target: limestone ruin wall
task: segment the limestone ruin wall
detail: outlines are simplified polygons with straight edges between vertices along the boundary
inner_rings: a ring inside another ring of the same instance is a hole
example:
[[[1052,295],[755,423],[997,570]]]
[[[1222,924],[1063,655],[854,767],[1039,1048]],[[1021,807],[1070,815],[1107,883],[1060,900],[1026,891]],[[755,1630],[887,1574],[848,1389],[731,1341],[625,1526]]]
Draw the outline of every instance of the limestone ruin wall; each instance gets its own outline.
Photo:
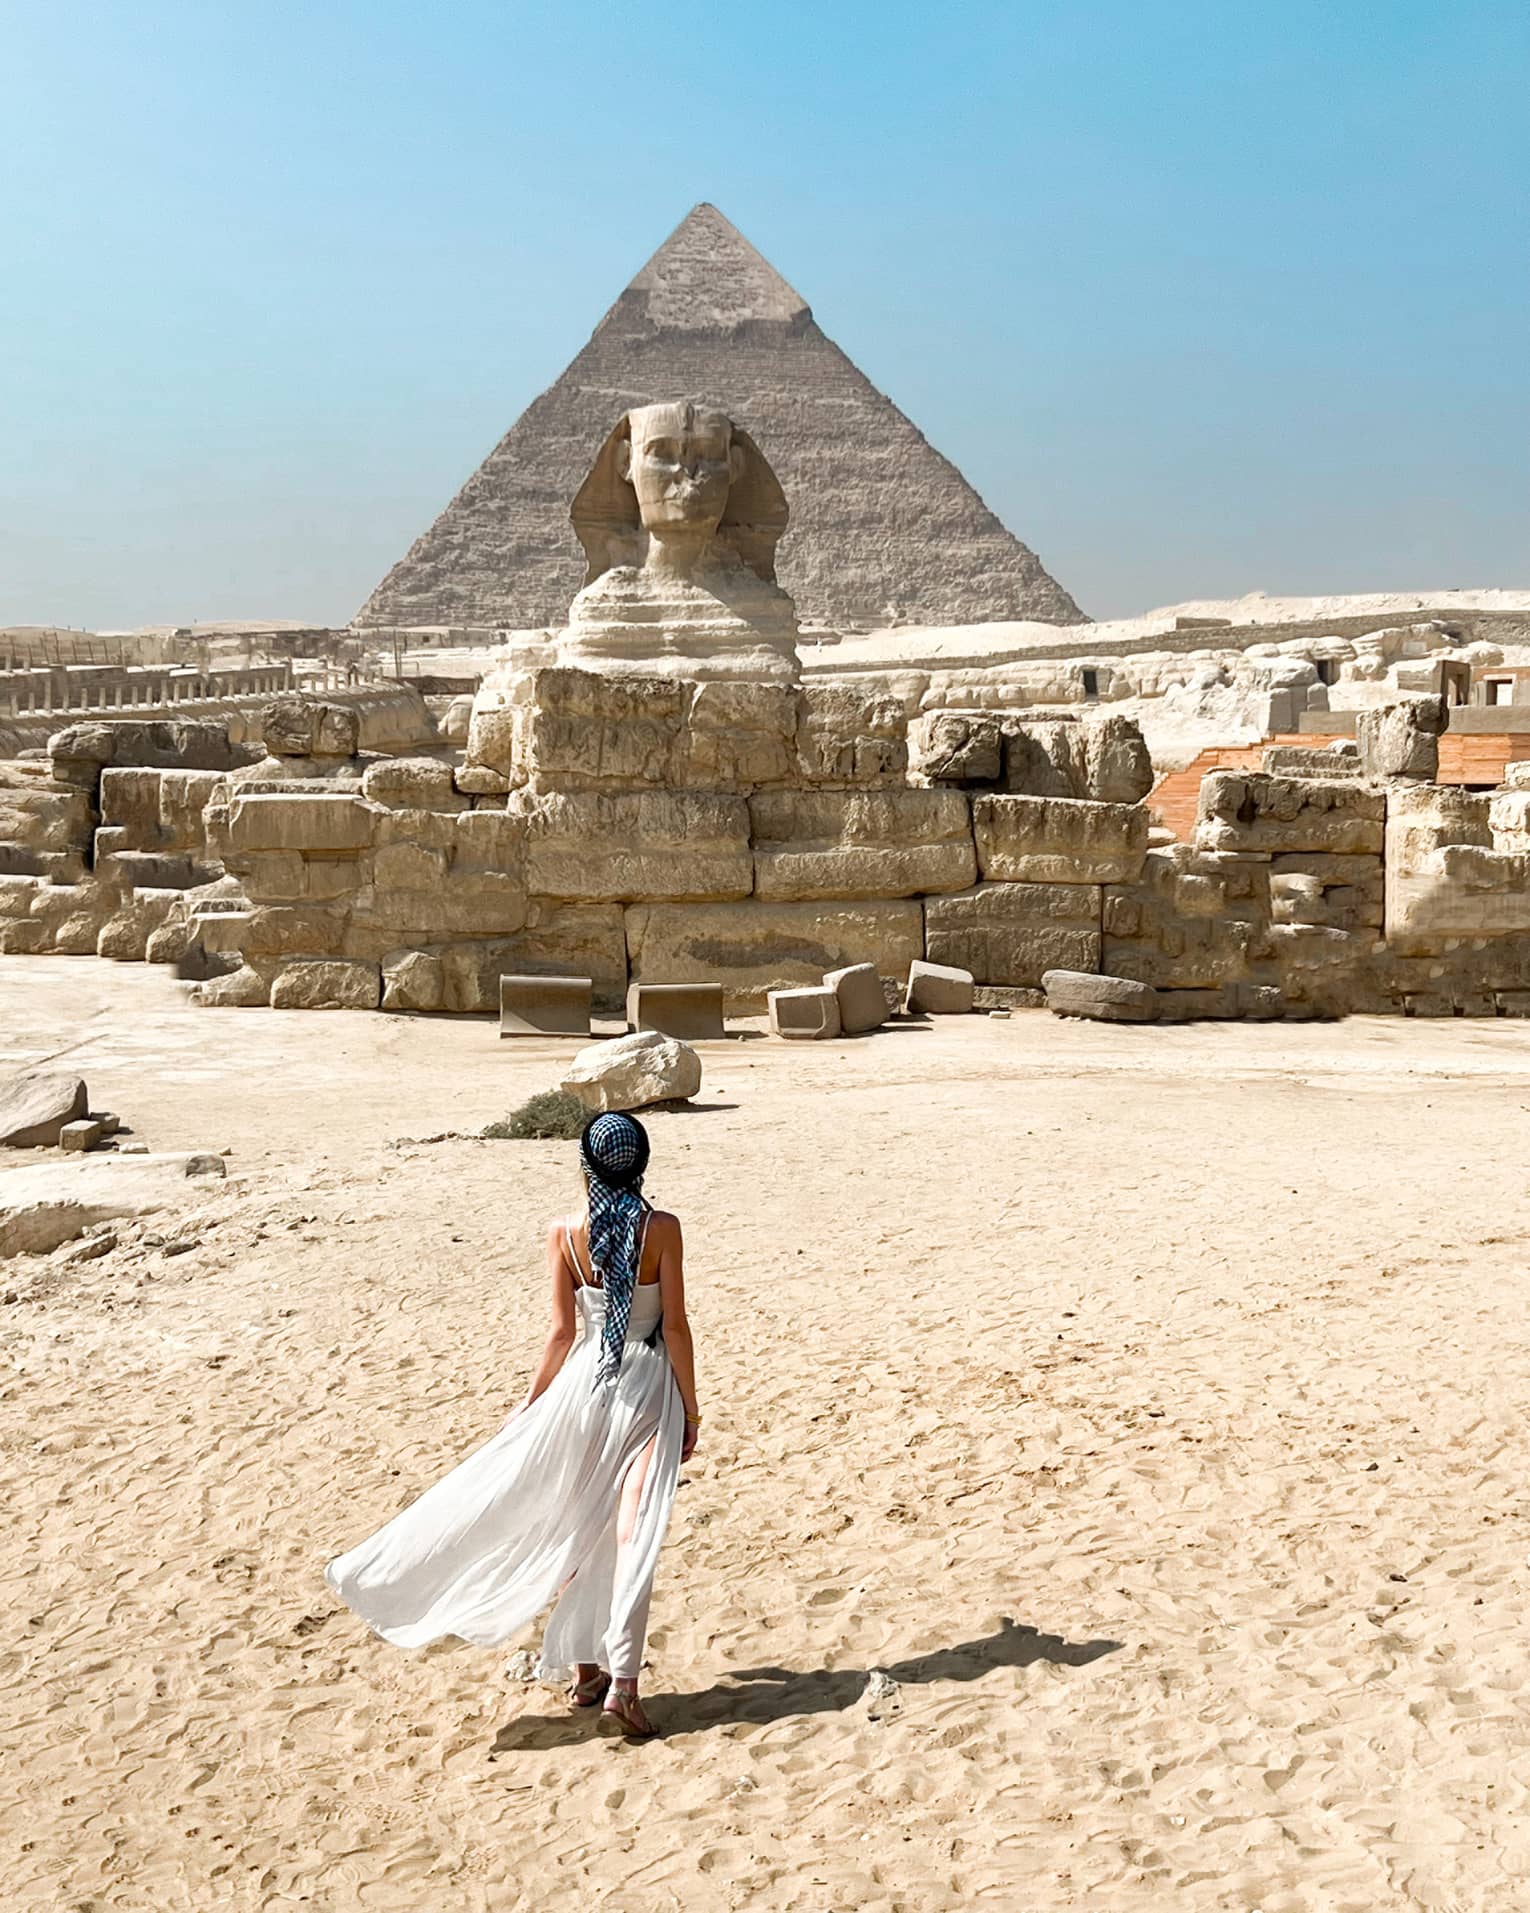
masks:
[[[972,970],[987,1005],[1032,1005],[1049,968],[1090,972],[1153,984],[1165,1019],[1387,1013],[1497,1015],[1530,1011],[1530,771],[1482,793],[1432,781],[1445,706],[1417,697],[1365,715],[1357,742],[1269,750],[1264,768],[1207,775],[1190,841],[1166,842],[1150,821],[1151,765],[1137,725],[1110,710],[1039,721],[1029,712],[918,711],[857,681],[704,684],[548,670],[476,715],[465,761],[366,754],[354,712],[292,700],[272,711],[263,759],[212,723],[88,725],[59,734],[48,758],[0,765],[0,954],[55,952],[177,964],[202,1004],[490,1014],[504,972],[591,975],[601,1009],[619,1014],[628,981],[720,981],[730,1014],[758,1012],[768,990],[816,982],[827,969],[864,961],[897,976],[918,956]]]

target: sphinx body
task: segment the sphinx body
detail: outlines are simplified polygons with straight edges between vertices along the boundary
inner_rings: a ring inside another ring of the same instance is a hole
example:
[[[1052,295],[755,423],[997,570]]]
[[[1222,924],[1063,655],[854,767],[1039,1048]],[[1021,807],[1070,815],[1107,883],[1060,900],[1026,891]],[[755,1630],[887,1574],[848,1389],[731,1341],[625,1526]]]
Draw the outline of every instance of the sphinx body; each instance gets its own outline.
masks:
[[[797,678],[797,622],[792,601],[774,580],[774,553],[788,513],[779,484],[753,441],[721,412],[689,401],[638,408],[619,421],[574,501],[570,516],[587,554],[590,569],[555,647],[558,663],[588,670],[705,680],[729,677],[792,683]]]

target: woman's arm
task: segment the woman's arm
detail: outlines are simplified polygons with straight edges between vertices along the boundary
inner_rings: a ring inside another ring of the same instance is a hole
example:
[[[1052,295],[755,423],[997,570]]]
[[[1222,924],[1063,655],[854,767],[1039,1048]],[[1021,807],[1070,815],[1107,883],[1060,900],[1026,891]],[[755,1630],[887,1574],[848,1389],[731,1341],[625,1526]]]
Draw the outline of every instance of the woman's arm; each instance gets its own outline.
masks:
[[[686,1312],[683,1267],[683,1238],[678,1218],[666,1216],[660,1250],[659,1276],[661,1295],[663,1337],[687,1417],[681,1460],[688,1460],[697,1443],[699,1410],[697,1403],[693,1342]]]
[[[574,1342],[576,1330],[573,1278],[565,1256],[563,1223],[555,1221],[549,1225],[547,1237],[547,1266],[552,1288],[551,1323],[547,1340],[527,1393],[515,1413],[529,1407],[548,1387],[560,1371]]]

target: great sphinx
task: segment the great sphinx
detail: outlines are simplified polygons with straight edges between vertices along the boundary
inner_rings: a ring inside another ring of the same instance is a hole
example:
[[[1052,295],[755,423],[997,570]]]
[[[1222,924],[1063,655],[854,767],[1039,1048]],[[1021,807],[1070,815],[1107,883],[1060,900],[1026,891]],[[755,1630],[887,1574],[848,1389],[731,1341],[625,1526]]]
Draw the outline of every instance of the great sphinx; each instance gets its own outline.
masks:
[[[634,408],[617,421],[571,505],[570,518],[587,557],[587,576],[557,640],[558,662],[588,670],[700,679],[739,678],[789,682],[797,678],[797,625],[793,603],[775,580],[775,550],[789,517],[780,483],[752,438],[719,410],[690,400]]]

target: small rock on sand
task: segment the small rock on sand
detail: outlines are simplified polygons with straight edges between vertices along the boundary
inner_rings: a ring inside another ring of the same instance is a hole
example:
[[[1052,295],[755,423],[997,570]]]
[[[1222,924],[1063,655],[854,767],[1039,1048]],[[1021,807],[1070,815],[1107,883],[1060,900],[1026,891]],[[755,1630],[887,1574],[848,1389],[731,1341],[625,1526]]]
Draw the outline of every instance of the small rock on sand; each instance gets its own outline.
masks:
[[[874,1669],[868,1672],[866,1684],[861,1697],[861,1703],[867,1718],[874,1721],[882,1719],[901,1710],[901,1692],[898,1684],[884,1670]]]

